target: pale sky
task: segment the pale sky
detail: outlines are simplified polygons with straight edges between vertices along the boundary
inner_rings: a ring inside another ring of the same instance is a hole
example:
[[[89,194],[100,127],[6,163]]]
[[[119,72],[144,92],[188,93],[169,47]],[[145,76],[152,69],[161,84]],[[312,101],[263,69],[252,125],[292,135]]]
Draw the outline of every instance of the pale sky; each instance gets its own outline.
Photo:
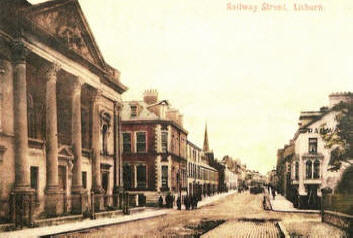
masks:
[[[205,123],[207,120],[210,147],[214,150],[216,157],[220,159],[225,155],[238,158],[250,168],[265,173],[275,165],[277,149],[290,141],[296,131],[300,110],[317,110],[328,103],[328,94],[338,91],[353,91],[353,0],[299,0],[295,2],[323,4],[323,12],[297,12],[293,10],[293,0],[240,0],[236,1],[214,0],[79,0],[100,49],[106,61],[121,72],[121,81],[130,88],[123,96],[124,100],[141,99],[144,89],[157,89],[161,99],[167,99],[184,114],[184,127],[189,131],[188,140],[202,147]],[[227,10],[226,6],[228,2],[235,4],[255,4],[260,5],[264,2],[272,4],[286,3],[288,12],[270,12],[262,11],[252,12]],[[32,0],[31,3],[43,2]]]

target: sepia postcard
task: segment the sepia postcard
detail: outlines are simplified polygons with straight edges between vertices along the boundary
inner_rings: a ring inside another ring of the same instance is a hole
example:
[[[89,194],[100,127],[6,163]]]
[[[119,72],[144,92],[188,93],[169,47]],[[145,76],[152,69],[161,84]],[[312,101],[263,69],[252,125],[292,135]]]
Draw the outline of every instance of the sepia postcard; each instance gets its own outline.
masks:
[[[353,1],[347,0],[100,0],[0,0],[0,237],[220,237],[252,238],[291,237],[353,238],[353,43]]]

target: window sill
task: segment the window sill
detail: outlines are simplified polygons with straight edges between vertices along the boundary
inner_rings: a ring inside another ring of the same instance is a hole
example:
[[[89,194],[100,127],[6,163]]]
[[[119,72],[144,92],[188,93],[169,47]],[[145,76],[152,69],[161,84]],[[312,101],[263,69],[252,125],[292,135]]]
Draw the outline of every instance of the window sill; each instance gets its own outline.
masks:
[[[320,179],[316,179],[310,178],[312,179],[308,178],[310,179],[305,179],[304,182],[304,184],[321,184],[321,179],[319,178]]]

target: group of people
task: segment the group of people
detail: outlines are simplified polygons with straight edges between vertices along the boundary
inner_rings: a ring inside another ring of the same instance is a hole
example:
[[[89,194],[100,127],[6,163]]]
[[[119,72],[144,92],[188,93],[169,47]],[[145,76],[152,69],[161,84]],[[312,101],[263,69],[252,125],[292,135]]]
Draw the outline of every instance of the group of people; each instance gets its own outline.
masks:
[[[187,195],[183,197],[183,200],[185,207],[186,210],[195,209],[197,208],[198,202],[199,201],[198,196],[194,195]],[[173,208],[173,206],[175,199],[174,195],[168,193],[165,198],[165,207],[168,208]],[[179,195],[176,201],[176,202],[176,204],[178,209],[181,210],[182,202],[181,203],[181,198]],[[163,207],[163,198],[164,197],[160,196],[158,201],[159,205],[159,207]]]
[[[165,198],[166,209],[167,208],[173,208],[173,206],[175,199],[174,195],[173,195],[169,193],[168,193]],[[161,195],[159,198],[159,207],[163,207],[163,199]]]
[[[198,202],[199,200],[196,195],[188,195],[184,196],[184,202],[185,208],[186,210],[195,209],[197,208]]]

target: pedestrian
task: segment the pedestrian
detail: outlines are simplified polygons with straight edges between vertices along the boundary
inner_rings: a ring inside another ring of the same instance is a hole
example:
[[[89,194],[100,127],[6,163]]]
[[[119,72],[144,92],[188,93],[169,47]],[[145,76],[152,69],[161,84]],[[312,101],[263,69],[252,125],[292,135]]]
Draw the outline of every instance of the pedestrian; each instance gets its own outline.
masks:
[[[160,209],[162,206],[163,208],[163,199],[161,195],[159,198],[159,202],[158,200],[159,204]]]
[[[180,196],[178,196],[177,201],[176,200],[178,210],[181,210],[181,200]]]
[[[197,207],[197,199],[196,195],[193,195],[192,198],[192,205],[193,209],[196,209]]]
[[[274,187],[272,190],[271,188],[273,199],[274,201],[275,199],[276,193]]]
[[[190,198],[191,202],[190,200],[191,206],[192,211],[194,208],[195,210],[194,199],[194,195],[191,195]]]
[[[167,208],[171,208],[171,206],[172,200],[171,202],[172,197],[171,197],[170,193],[168,193],[165,199],[166,201],[166,206]]]
[[[190,200],[188,194],[187,196],[186,194],[185,199],[184,201],[186,210],[190,210]]]

